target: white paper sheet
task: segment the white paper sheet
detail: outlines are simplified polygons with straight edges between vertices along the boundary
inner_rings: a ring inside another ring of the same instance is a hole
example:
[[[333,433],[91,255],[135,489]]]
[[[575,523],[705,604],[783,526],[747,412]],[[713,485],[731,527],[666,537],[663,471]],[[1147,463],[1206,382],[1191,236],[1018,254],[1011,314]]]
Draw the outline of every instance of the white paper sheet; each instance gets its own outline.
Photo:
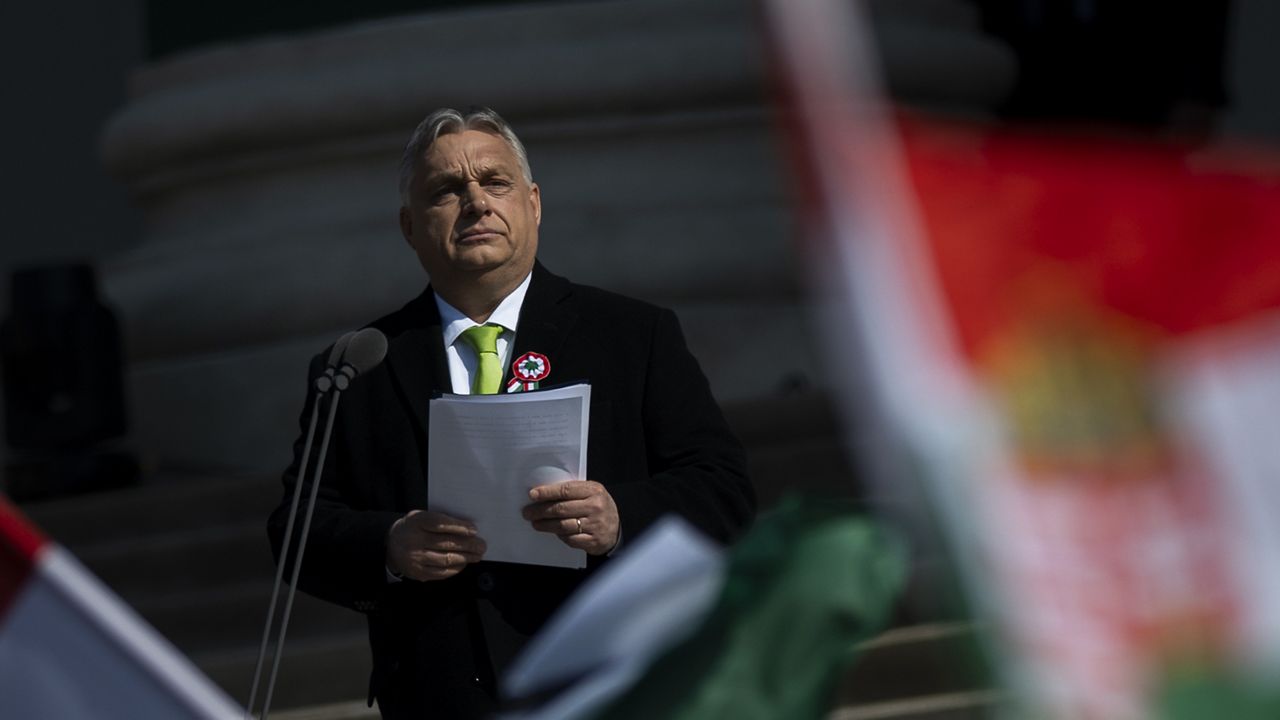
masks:
[[[587,477],[586,458],[590,397],[590,385],[581,384],[548,390],[498,395],[447,395],[431,400],[429,425],[428,502],[429,509],[474,522],[487,547],[484,560],[579,568],[586,566],[586,552],[567,547],[554,535],[535,531],[520,513],[529,502],[528,490],[537,485]]]

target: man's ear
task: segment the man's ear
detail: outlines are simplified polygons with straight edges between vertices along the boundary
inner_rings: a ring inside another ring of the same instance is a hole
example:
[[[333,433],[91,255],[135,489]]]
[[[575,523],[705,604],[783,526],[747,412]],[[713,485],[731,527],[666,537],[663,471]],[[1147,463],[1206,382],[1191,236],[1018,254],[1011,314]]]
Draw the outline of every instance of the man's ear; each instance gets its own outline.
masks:
[[[407,207],[402,206],[399,211],[399,223],[402,235],[408,244],[412,247],[412,215]]]
[[[531,183],[530,200],[533,206],[535,218],[535,224],[540,226],[541,214],[540,187],[535,183]]]

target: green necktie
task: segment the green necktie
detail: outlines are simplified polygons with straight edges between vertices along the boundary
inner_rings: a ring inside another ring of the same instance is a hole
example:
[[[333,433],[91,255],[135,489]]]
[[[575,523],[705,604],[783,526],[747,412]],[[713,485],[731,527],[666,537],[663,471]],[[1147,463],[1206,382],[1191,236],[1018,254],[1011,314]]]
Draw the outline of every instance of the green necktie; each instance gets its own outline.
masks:
[[[496,341],[503,328],[497,325],[483,325],[469,328],[460,335],[476,352],[478,359],[477,369],[472,383],[472,394],[496,394],[500,388],[502,376],[502,370],[497,351]]]

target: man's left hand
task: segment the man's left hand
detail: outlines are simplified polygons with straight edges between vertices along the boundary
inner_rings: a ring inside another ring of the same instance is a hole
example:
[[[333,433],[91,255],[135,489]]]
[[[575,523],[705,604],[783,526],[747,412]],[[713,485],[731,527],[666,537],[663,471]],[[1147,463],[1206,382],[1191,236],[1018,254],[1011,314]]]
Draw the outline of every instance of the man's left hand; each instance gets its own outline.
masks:
[[[528,494],[533,503],[524,508],[523,515],[536,530],[556,535],[568,546],[583,550],[593,555],[603,555],[612,550],[618,541],[620,522],[615,502],[603,485],[595,481],[571,480],[532,488]]]

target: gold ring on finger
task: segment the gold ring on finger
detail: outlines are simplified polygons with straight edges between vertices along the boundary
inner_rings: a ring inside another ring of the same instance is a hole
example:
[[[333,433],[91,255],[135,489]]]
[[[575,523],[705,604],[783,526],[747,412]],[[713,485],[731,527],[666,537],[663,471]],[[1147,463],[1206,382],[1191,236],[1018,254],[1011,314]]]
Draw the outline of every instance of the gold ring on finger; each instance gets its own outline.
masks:
[[[582,518],[575,518],[577,523],[577,534],[583,534]]]

